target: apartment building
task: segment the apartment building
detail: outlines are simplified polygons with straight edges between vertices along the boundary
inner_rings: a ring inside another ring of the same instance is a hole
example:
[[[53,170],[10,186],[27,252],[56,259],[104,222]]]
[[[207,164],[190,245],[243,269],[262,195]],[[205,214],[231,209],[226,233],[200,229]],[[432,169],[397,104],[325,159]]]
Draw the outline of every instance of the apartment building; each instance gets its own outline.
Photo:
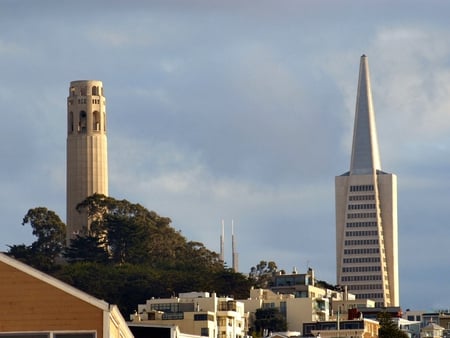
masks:
[[[135,328],[140,325],[177,325],[181,333],[214,338],[242,338],[246,336],[248,329],[248,314],[244,309],[244,304],[229,297],[219,297],[214,293],[210,294],[207,292],[191,292],[187,293],[180,293],[178,297],[162,299],[148,299],[145,304],[139,304],[138,309],[135,314],[131,315],[132,324]]]

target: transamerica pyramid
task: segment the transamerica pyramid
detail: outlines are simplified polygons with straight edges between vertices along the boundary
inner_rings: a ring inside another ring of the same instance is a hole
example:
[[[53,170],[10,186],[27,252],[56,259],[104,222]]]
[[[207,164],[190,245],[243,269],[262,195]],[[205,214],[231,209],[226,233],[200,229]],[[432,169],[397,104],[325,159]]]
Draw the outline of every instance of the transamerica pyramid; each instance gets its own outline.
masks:
[[[368,60],[367,56],[362,55],[360,60],[359,79],[357,93],[351,160],[349,171],[335,178],[336,226],[336,265],[337,285],[347,286],[348,291],[356,295],[357,299],[371,299],[375,301],[377,306],[399,306],[398,248],[397,199],[397,180],[396,175],[382,171],[371,88]]]

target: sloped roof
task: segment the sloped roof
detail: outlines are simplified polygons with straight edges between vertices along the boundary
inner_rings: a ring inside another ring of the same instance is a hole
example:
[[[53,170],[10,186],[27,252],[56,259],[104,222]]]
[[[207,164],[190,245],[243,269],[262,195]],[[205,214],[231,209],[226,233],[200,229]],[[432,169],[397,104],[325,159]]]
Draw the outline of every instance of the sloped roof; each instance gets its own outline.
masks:
[[[13,268],[18,270],[43,282],[48,284],[70,295],[75,297],[100,309],[104,311],[108,311],[111,309],[109,304],[102,300],[96,298],[47,274],[44,273],[2,253],[0,253],[0,262],[8,265]]]
[[[361,55],[358,86],[354,126],[352,153],[350,169],[351,174],[361,175],[372,174],[381,169],[381,164],[376,130],[375,115],[372,98],[368,59],[366,55]]]
[[[444,330],[445,328],[438,325],[436,323],[430,322],[429,324],[422,329],[422,331],[433,331]]]

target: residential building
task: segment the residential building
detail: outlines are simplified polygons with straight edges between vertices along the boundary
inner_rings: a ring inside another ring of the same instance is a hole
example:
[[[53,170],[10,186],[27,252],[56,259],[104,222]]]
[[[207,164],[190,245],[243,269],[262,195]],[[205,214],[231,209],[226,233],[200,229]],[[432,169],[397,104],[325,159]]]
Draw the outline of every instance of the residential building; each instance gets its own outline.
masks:
[[[286,319],[288,331],[301,331],[303,323],[314,321],[324,321],[329,319],[329,306],[330,302],[326,295],[326,290],[309,285],[306,292],[301,294],[301,297],[297,297],[293,294],[276,293],[268,289],[251,289],[249,298],[245,300],[238,300],[244,304],[245,311],[250,313],[250,318],[249,322],[252,323],[255,318],[255,314],[258,309],[273,308],[277,308]]]
[[[250,298],[243,300],[238,300],[245,304],[245,310],[250,313],[250,326],[253,321],[257,309],[272,308],[277,308],[287,321],[288,330],[297,331],[302,331],[303,323],[317,321],[347,320],[351,311],[356,312],[359,308],[374,307],[376,303],[372,300],[366,299],[356,299],[355,295],[348,292],[346,288],[332,289],[327,288],[323,283],[317,282],[313,268],[309,268],[306,273],[297,273],[295,269],[292,274],[276,273],[272,278],[270,289],[250,289]],[[350,319],[358,318],[357,314]]]
[[[403,316],[403,318],[413,321],[419,322],[422,329],[426,327],[430,324],[434,324],[438,325],[443,328],[442,335],[443,338],[450,338],[450,313],[446,310],[439,311],[435,312],[427,312],[423,311],[411,310],[407,309]],[[428,328],[430,332],[432,330],[432,325]]]
[[[440,338],[444,337],[444,328],[437,324],[432,322],[428,324],[428,325],[421,329],[420,337],[423,338]]]
[[[95,298],[48,275],[5,255],[0,253],[0,338],[12,337],[17,338],[104,338],[132,338],[133,336],[117,307]]]
[[[443,335],[444,338],[450,338],[450,313],[446,312],[442,312],[444,313],[440,313],[439,318],[439,325],[444,328]]]
[[[71,81],[67,100],[67,211],[66,222],[67,226],[67,242],[89,226],[87,213],[76,211],[76,205],[95,193],[108,195],[108,172],[106,126],[106,100],[103,94],[103,85],[101,81],[87,80]]]
[[[244,304],[229,297],[219,297],[214,293],[210,294],[207,292],[192,292],[188,293],[180,293],[179,297],[175,297],[164,299],[148,299],[145,304],[139,304],[137,312],[130,316],[134,326],[145,325],[177,325],[181,333],[196,335],[213,338],[242,338],[247,335],[248,327],[248,314],[244,310]]]
[[[375,114],[373,106],[368,60],[367,56],[363,55],[360,61],[359,79],[357,95],[351,161],[349,171],[335,178],[336,222],[336,264],[337,284],[348,287],[349,292],[355,294],[357,299],[372,299],[376,302],[376,306],[399,306],[398,242],[397,207],[397,180],[396,175],[382,171],[375,122]]]
[[[422,322],[423,314],[425,313],[424,311],[414,310],[407,309],[407,310],[403,312],[402,317],[402,318],[406,319],[410,321],[415,321]]]
[[[318,322],[304,323],[302,333],[304,337],[309,337],[332,338],[340,337],[357,338],[374,338],[378,337],[379,322],[374,320],[363,318],[363,319],[335,321]]]
[[[196,338],[202,338],[198,335],[191,335],[182,333],[177,325],[160,325],[128,323],[129,327],[135,338]]]

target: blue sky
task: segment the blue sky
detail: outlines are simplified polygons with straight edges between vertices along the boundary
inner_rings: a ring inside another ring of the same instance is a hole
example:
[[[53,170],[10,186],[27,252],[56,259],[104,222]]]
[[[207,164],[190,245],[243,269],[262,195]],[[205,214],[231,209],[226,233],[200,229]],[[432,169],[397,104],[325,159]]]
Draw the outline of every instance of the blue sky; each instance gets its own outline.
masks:
[[[0,174],[1,198],[0,251],[11,244],[32,243],[31,229],[20,225],[27,210],[41,205],[55,211],[65,221],[66,101],[70,80],[94,79],[103,81],[107,103],[110,196],[135,202],[172,219],[172,225],[190,240],[201,241],[210,249],[218,252],[222,218],[226,225],[226,258],[231,266],[231,223],[233,219],[240,269],[244,273],[261,260],[274,260],[281,269],[305,271],[311,265],[319,279],[335,283],[334,177],[349,170],[351,141],[360,55],[368,54],[383,170],[398,175],[399,237],[401,304],[403,308],[428,310],[450,308],[449,281],[450,155],[450,2],[437,0],[425,1],[274,1],[50,1],[0,0],[0,101],[2,121],[0,125]]]

